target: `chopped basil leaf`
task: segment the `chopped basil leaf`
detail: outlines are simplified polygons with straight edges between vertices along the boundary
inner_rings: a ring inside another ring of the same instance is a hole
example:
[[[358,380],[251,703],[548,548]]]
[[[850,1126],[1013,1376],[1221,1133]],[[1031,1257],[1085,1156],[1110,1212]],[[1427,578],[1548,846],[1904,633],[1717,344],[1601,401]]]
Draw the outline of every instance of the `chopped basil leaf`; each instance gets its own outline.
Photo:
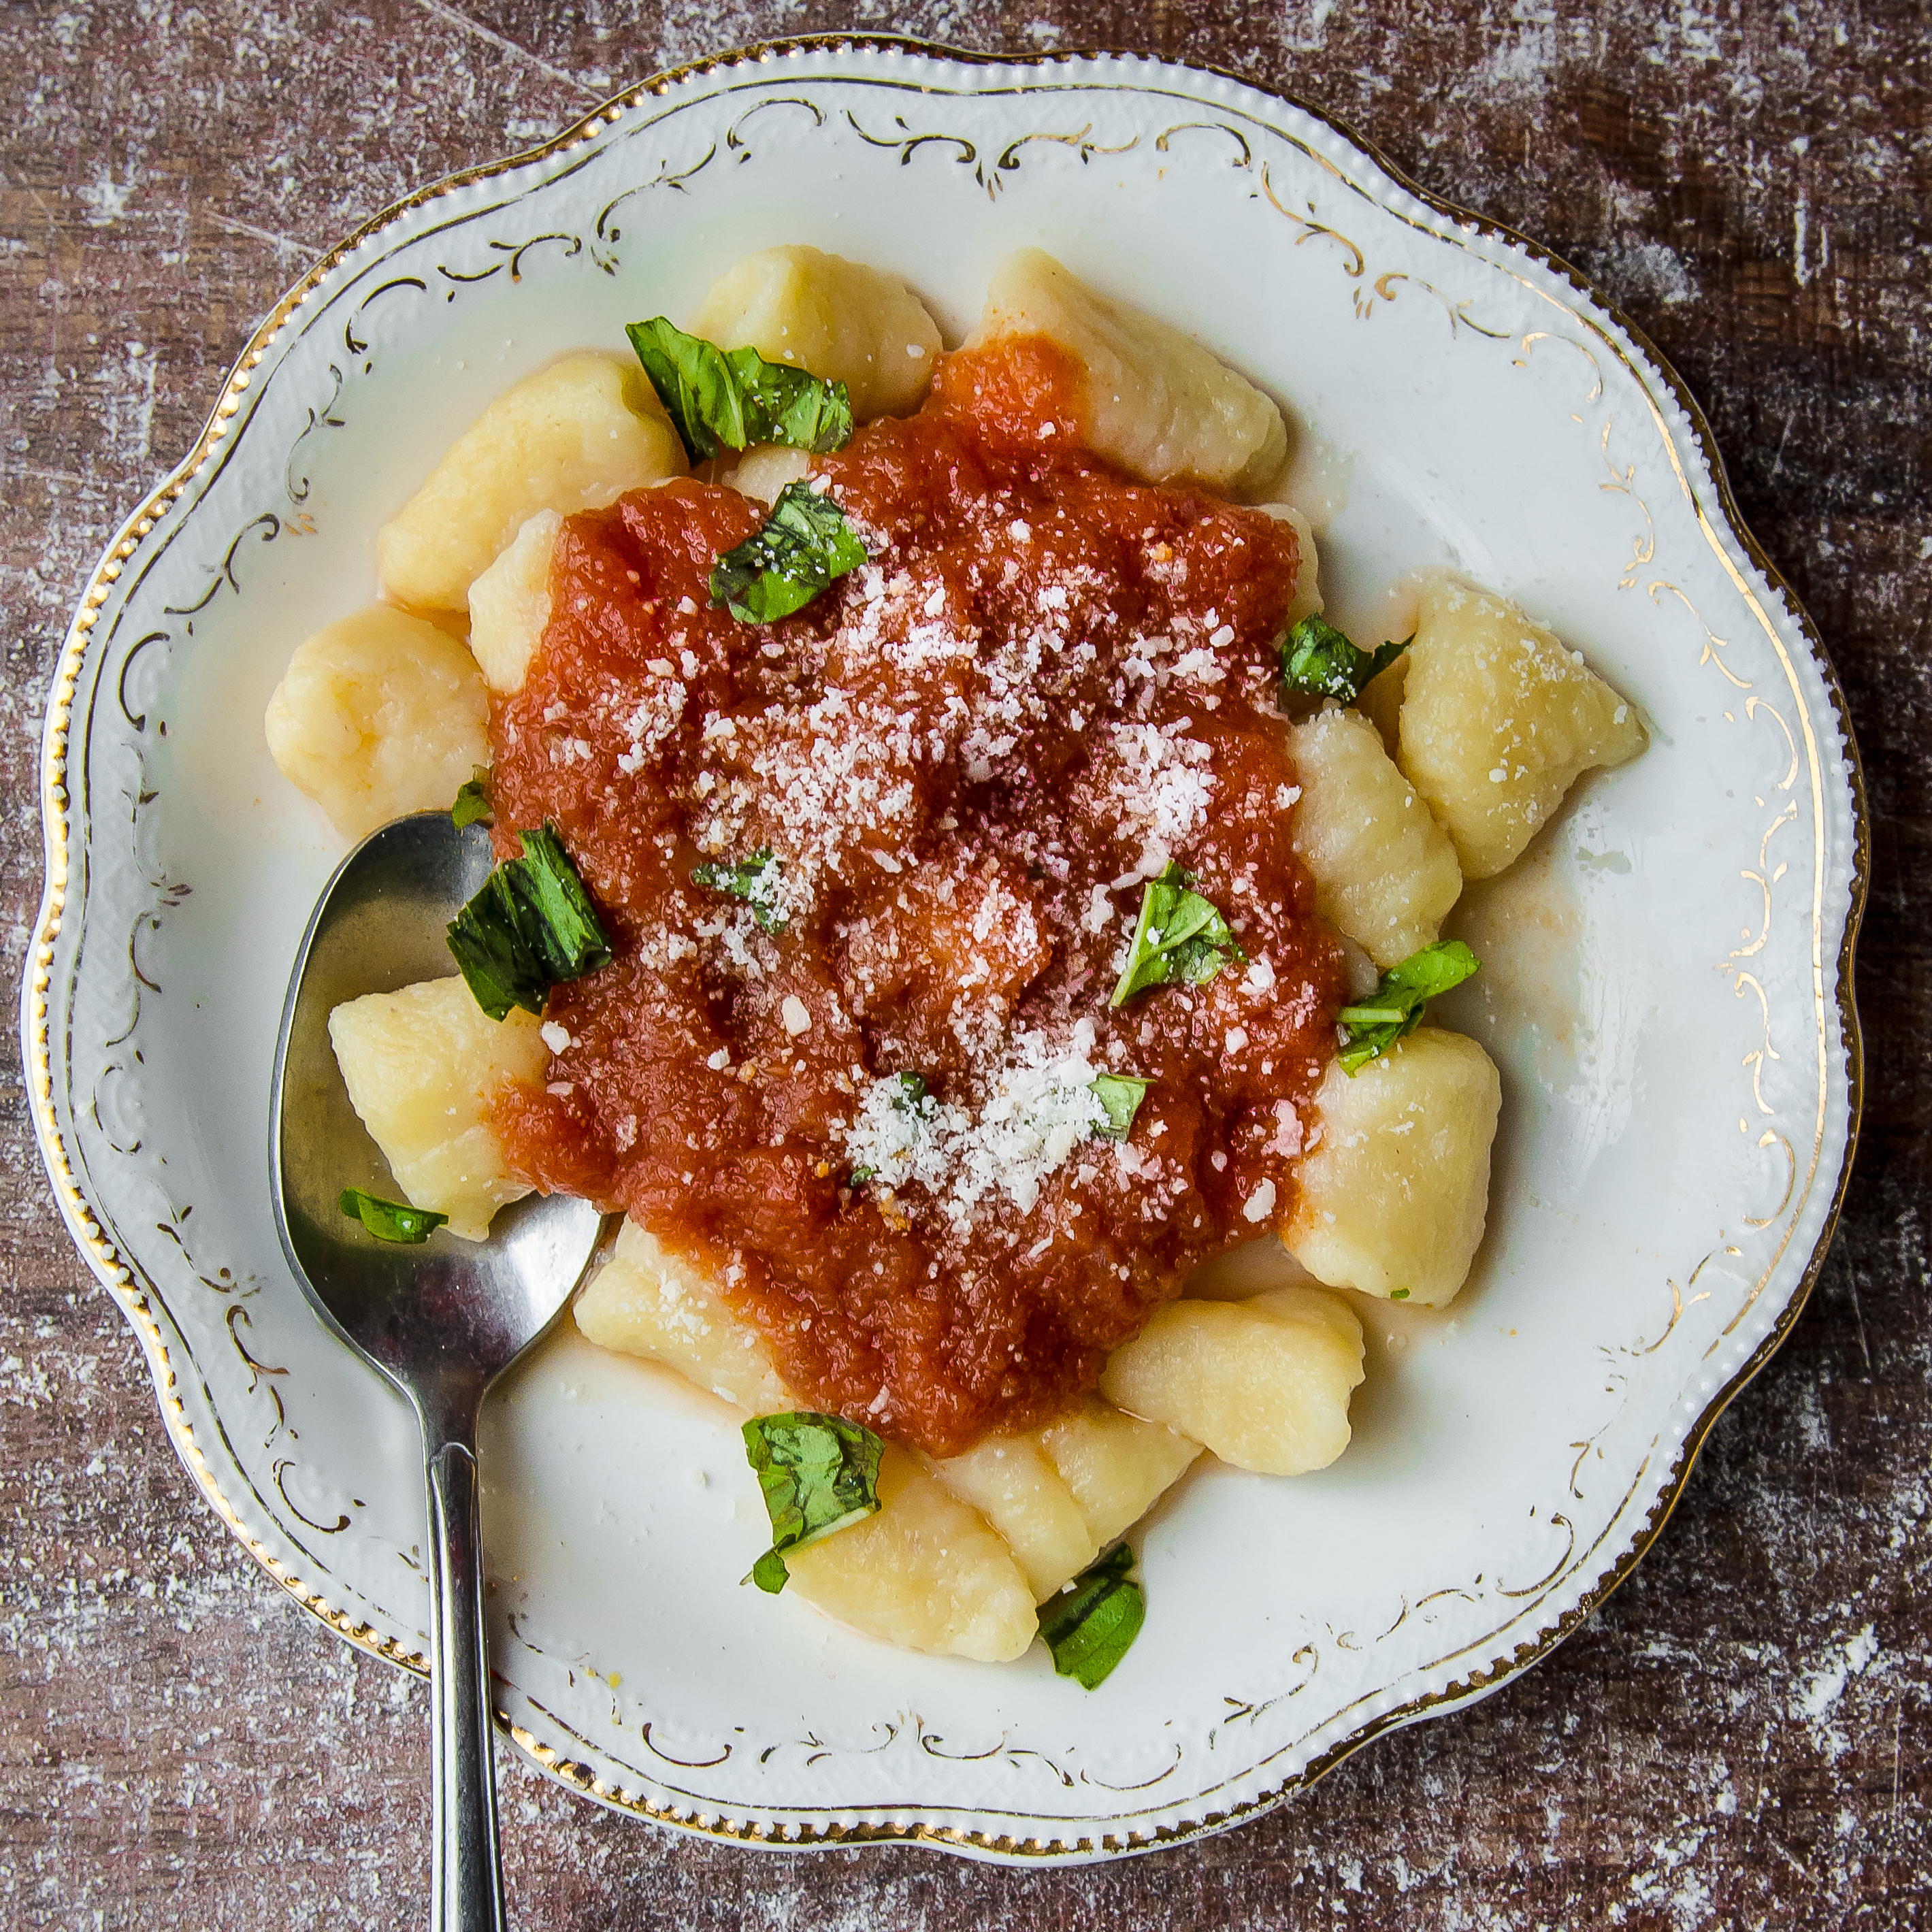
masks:
[[[1210,902],[1192,890],[1192,878],[1176,862],[1171,861],[1164,871],[1144,886],[1142,904],[1126,964],[1110,999],[1110,1007],[1118,1007],[1143,989],[1172,982],[1198,984],[1211,981],[1226,964],[1246,957],[1220,911]]]
[[[799,368],[767,361],[750,346],[727,350],[680,329],[660,316],[627,326],[626,334],[694,463],[757,443],[780,443],[821,454],[840,448],[851,438],[855,424],[846,386],[824,381]]]
[[[875,1178],[877,1169],[869,1166],[860,1166],[852,1169],[850,1177],[850,1184],[855,1188],[866,1185]]]
[[[789,1572],[782,1555],[775,1547],[760,1556],[747,1578],[766,1594],[779,1594],[789,1580]]]
[[[1041,1605],[1037,1613],[1040,1634],[1049,1647],[1057,1674],[1072,1677],[1089,1690],[1096,1688],[1120,1661],[1137,1636],[1145,1618],[1142,1591],[1128,1576],[1134,1560],[1132,1550],[1124,1542],[1118,1544],[1066,1588]]]
[[[613,950],[593,905],[552,825],[520,834],[523,856],[496,866],[483,886],[448,926],[447,944],[480,1007],[500,1022],[513,1005],[541,1015],[550,986],[583,976],[610,963]]]
[[[877,1484],[883,1442],[870,1430],[832,1414],[801,1412],[754,1418],[742,1426],[748,1460],[758,1478],[773,1532],[772,1547],[759,1558],[747,1580],[770,1594],[777,1594],[789,1579],[783,1552],[808,1546],[879,1510]]]
[[[1339,629],[1312,614],[1292,627],[1280,641],[1281,676],[1280,702],[1285,710],[1293,698],[1335,698],[1345,704],[1353,703],[1370,681],[1396,661],[1414,640],[1386,643],[1372,652],[1361,650]]]
[[[787,915],[778,901],[782,864],[767,848],[746,860],[733,862],[704,862],[694,868],[690,876],[694,884],[747,902],[758,925],[767,932],[777,932],[787,924]]]
[[[1124,1141],[1128,1138],[1135,1118],[1151,1082],[1144,1078],[1104,1073],[1092,1082],[1090,1089],[1106,1112],[1106,1124],[1094,1128],[1094,1137]]]
[[[450,812],[454,826],[460,830],[475,823],[491,824],[493,817],[490,767],[478,765],[472,768],[472,776],[460,788]]]
[[[1390,1298],[1394,1300],[1403,1300],[1409,1298],[1412,1292],[1406,1288],[1392,1290]]]
[[[398,1244],[419,1244],[426,1241],[434,1228],[448,1222],[447,1215],[382,1198],[352,1187],[341,1192],[338,1205],[346,1216],[359,1220],[364,1228],[377,1240]]]
[[[1342,1008],[1336,1016],[1346,1035],[1338,1058],[1349,1076],[1420,1026],[1426,1001],[1454,988],[1478,971],[1480,962],[1466,944],[1452,940],[1424,947],[1382,975],[1376,994],[1361,1004]]]
[[[803,608],[837,578],[866,561],[867,552],[836,502],[802,482],[794,482],[782,490],[763,527],[754,536],[718,557],[709,581],[712,602],[724,603],[740,621],[759,624],[771,623]]]

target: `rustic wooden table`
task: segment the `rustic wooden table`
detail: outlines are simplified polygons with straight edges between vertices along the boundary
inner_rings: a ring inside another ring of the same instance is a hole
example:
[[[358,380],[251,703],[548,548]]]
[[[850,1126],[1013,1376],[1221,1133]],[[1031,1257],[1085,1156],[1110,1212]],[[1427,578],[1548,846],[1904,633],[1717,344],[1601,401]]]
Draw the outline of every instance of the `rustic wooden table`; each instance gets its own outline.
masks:
[[[1635,1579],[1550,1662],[1480,1706],[1372,1745],[1298,1803],[1230,1835],[1100,1869],[1012,1873],[908,1850],[762,1858],[609,1816],[503,1759],[506,1865],[517,1922],[591,1927],[1310,1926],[1903,1926],[1932,1918],[1932,1703],[1928,1167],[1932,1144],[1932,543],[1926,499],[1932,432],[1932,20],[1922,0],[1342,0],[857,4],[446,0],[206,0],[200,5],[14,0],[0,13],[0,410],[2,937],[16,970],[40,889],[35,773],[44,690],[72,602],[116,521],[188,446],[254,320],[328,243],[416,184],[537,140],[650,69],[771,33],[885,26],[985,49],[1137,45],[1292,88],[1354,124],[1426,185],[1534,235],[1580,266],[1661,345],[1710,412],[1748,521],[1820,624],[1851,699],[1871,796],[1876,868],[1858,973],[1869,1080],[1857,1169],[1832,1261],[1788,1346],[1714,1432],[1684,1502]],[[64,1238],[40,1169],[11,1040],[0,1090],[0,1919],[23,1926],[335,1927],[419,1921],[427,1896],[426,1696],[419,1684],[326,1636],[268,1581],[200,1502],[166,1442],[134,1340]]]

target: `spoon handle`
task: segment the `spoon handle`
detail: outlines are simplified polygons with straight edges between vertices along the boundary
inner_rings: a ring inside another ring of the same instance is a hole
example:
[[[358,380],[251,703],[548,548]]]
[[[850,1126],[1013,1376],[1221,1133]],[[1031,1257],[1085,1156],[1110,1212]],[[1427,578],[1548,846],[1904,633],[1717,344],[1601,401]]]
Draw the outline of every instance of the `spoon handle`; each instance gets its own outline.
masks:
[[[481,1573],[478,1473],[472,1439],[445,1441],[428,1458],[428,1488],[433,1558],[431,1587],[434,1862],[432,1932],[503,1932],[505,1921],[499,1848]]]

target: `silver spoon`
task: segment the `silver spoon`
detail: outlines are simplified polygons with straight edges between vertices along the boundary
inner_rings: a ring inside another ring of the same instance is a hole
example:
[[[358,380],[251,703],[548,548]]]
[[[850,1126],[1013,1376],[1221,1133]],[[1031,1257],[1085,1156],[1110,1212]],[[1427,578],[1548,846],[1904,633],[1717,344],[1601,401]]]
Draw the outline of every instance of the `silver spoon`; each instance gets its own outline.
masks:
[[[480,1561],[476,1427],[484,1390],[548,1327],[568,1300],[597,1244],[602,1217],[591,1204],[562,1196],[532,1196],[499,1211],[486,1243],[464,1242],[438,1228],[422,1246],[380,1243],[339,1210],[340,1191],[352,1186],[392,1200],[401,1195],[349,1100],[327,1036],[328,1012],[344,1000],[452,974],[455,965],[444,941],[447,920],[481,886],[493,863],[488,833],[478,826],[458,831],[447,813],[430,812],[387,824],[350,852],[323,892],[298,952],[283,1014],[272,1096],[270,1162],[272,1198],[285,1252],[313,1301],[345,1339],[410,1396],[422,1428],[430,1524],[434,1852],[432,1924],[440,1932],[498,1932],[504,1925]]]

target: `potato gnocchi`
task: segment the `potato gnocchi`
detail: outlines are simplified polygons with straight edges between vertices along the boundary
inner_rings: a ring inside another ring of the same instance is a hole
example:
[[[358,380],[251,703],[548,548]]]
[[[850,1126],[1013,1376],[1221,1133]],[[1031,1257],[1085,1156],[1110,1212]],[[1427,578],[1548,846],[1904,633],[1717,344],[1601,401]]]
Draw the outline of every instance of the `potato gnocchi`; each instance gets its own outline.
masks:
[[[351,1100],[410,1204],[447,1215],[450,1233],[472,1241],[484,1239],[496,1208],[530,1192],[530,1184],[511,1175],[488,1113],[494,1090],[506,1081],[532,1084],[542,1078],[548,1054],[536,1017],[515,1009],[500,1024],[482,1012],[463,979],[454,976],[358,998],[334,1008],[328,1019],[332,1044]]]
[[[494,692],[508,696],[520,690],[550,616],[550,568],[554,542],[562,520],[556,510],[540,509],[524,523],[512,542],[470,584],[467,598],[470,618],[470,648],[487,685]]]
[[[1453,840],[1465,877],[1483,880],[1499,873],[1523,851],[1582,772],[1634,758],[1646,742],[1643,728],[1631,706],[1550,632],[1504,601],[1445,577],[1432,580],[1422,596],[1400,710],[1400,765]]]
[[[1332,706],[1291,728],[1288,735],[1301,792],[1294,818],[1294,847],[1316,882],[1318,910],[1340,932],[1360,944],[1378,968],[1390,968],[1438,939],[1443,921],[1460,896],[1463,877],[1450,839],[1384,749],[1376,727],[1359,712]]]
[[[1348,1447],[1350,1398],[1364,1377],[1364,1330],[1348,1293],[1443,1306],[1462,1288],[1484,1238],[1502,1082],[1475,1041],[1417,1020],[1419,999],[1390,1041],[1352,1071],[1331,1060],[1299,1119],[1295,1187],[1252,1196],[1247,1214],[1264,1242],[1210,1262],[1107,1355],[1097,1385],[1036,1427],[994,1430],[959,1453],[934,1456],[888,1441],[878,1467],[875,1514],[782,1552],[794,1592],[839,1623],[902,1648],[992,1662],[1026,1652],[1054,1604],[1204,1456],[1262,1477],[1325,1469]],[[352,838],[403,812],[444,806],[490,753],[490,710],[524,692],[552,626],[554,559],[565,518],[687,473],[686,434],[630,360],[586,350],[526,377],[484,410],[378,536],[382,605],[328,626],[296,650],[265,720],[276,763]],[[1434,946],[1468,879],[1491,878],[1517,857],[1583,772],[1634,758],[1646,741],[1633,707],[1550,632],[1499,597],[1443,577],[1424,589],[1413,643],[1349,703],[1328,702],[1280,728],[1299,784],[1280,802],[1322,917],[1384,976],[1345,1012],[1384,1011],[1407,962]],[[1256,492],[1282,470],[1287,428],[1273,400],[1178,329],[1090,288],[1040,249],[1021,249],[994,271],[970,347],[1040,336],[1071,358],[1085,445],[1130,477],[1238,495]],[[517,1007],[494,1022],[458,976],[350,1000],[331,1015],[330,1034],[350,1094],[409,1202],[448,1215],[451,1234],[482,1240],[496,1208],[526,1192],[494,1124],[506,1091],[541,1098],[561,1032]],[[715,282],[691,320],[692,335],[845,389],[859,423],[916,410],[943,361],[939,327],[898,277],[796,245],[747,256]],[[670,1370],[749,1419],[800,1410],[766,1332],[733,1303],[719,1264],[629,1219],[574,1310],[578,1328],[597,1346]],[[770,511],[814,474],[811,449],[742,436],[704,472]],[[1283,632],[1322,612],[1316,531],[1293,506],[1257,506],[1294,530],[1300,556]],[[927,909],[963,958],[1006,913],[991,889]],[[767,936],[783,928],[782,900],[759,898],[761,860],[710,866],[708,886],[742,900]],[[781,1016],[788,1040],[809,1034],[816,1016],[792,1000]],[[1103,1109],[1124,1108],[1125,1146],[1140,1099],[1115,1093]],[[920,1114],[924,1082],[888,1103]],[[1038,964],[1015,953],[1015,988]]]
[[[269,704],[263,724],[269,750],[285,778],[321,806],[338,832],[352,841],[408,812],[446,806],[474,768],[488,761],[488,696],[476,662],[461,642],[428,621],[376,605],[327,626],[297,648]]]
[[[934,1465],[907,1451],[890,1449],[880,1483],[880,1514],[872,1521],[788,1556],[794,1584],[806,1599],[842,1622],[908,1648],[991,1660],[1020,1654],[1034,1636],[1034,1605],[1058,1590],[1148,1508],[1198,1456],[1200,1447],[1165,1426],[1132,1418],[1090,1397],[1044,1430],[1026,1436],[987,1440],[966,1456]],[[627,1220],[613,1256],[580,1294],[573,1312],[580,1331],[599,1346],[665,1366],[747,1414],[773,1414],[801,1406],[780,1381],[762,1337],[731,1309],[710,1274]]]
[[[1345,1304],[1320,1290],[1286,1286],[1238,1303],[1186,1300],[1169,1303],[1110,1358],[1100,1378],[1102,1393],[1123,1410],[1168,1425],[1235,1467],[1274,1475],[1296,1475],[1327,1467],[1340,1456],[1348,1443],[1348,1398],[1363,1378],[1363,1338],[1359,1320]]]
[[[464,610],[471,585],[538,512],[567,513],[606,506],[623,494],[686,472],[686,456],[659,402],[635,362],[601,351],[569,354],[520,382],[490,405],[454,445],[415,494],[377,533],[377,567],[384,593],[397,604],[428,610]]]
[[[724,349],[750,346],[769,360],[806,369],[815,376],[844,385],[860,419],[909,412],[927,392],[942,345],[938,326],[905,284],[896,275],[811,248],[793,244],[770,248],[744,258],[714,283],[688,323],[691,332]]]
[[[1467,1036],[1425,1026],[1351,1076],[1332,1064],[1316,1094],[1314,1144],[1303,1160],[1300,1196],[1281,1232],[1286,1247],[1318,1279],[1330,1286],[1437,1306],[1450,1301],[1463,1286],[1485,1228],[1490,1156],[1502,1102],[1500,1076],[1482,1047]]]
[[[1286,428],[1278,406],[1251,383],[1179,330],[1088,286],[1042,250],[1025,248],[1008,256],[992,277],[975,345],[1011,336],[1042,336],[1066,352],[1084,373],[1081,419],[1088,446],[1130,474],[1150,482],[1192,482],[1234,491],[1257,488],[1280,472],[1287,451]]]

